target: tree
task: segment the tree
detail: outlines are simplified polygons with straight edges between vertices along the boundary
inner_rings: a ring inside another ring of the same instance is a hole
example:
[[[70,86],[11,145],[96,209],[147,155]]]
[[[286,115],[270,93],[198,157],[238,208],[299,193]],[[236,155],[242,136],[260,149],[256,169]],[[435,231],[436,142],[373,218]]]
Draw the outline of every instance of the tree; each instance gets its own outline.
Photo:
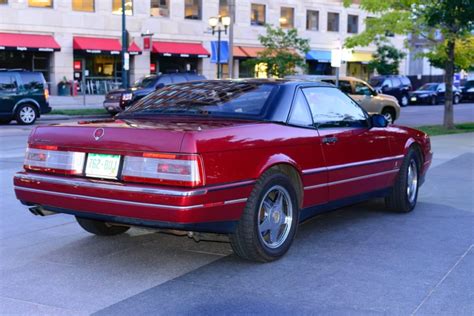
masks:
[[[266,66],[268,77],[277,77],[282,78],[296,73],[296,68],[298,67],[305,68],[304,55],[310,50],[309,41],[310,40],[301,38],[298,35],[297,29],[291,29],[285,30],[280,27],[273,27],[270,25],[266,25],[266,35],[259,35],[258,39],[264,48],[264,50],[258,53],[258,58],[247,60],[246,64],[254,67],[258,64],[265,64]]]
[[[398,74],[398,70],[400,62],[405,56],[406,54],[397,49],[392,45],[385,42],[377,41],[377,47],[376,52],[372,56],[373,60],[369,62],[369,70],[376,70],[379,74],[383,75]]]
[[[474,71],[474,36],[470,36],[469,38],[456,40],[455,47],[454,68],[457,73],[461,70]],[[431,65],[438,68],[443,68],[446,63],[447,59],[446,48],[446,41],[441,44],[436,46],[433,50],[423,54],[429,60]]]
[[[347,39],[345,45],[350,48],[357,46],[366,46],[378,38],[384,38],[387,32],[403,35],[408,33],[425,38],[433,44],[431,51],[433,61],[435,56],[444,55],[444,58],[438,59],[445,71],[446,97],[443,124],[445,128],[454,129],[453,102],[453,93],[452,89],[455,61],[456,43],[469,37],[474,28],[474,0],[387,0],[383,1],[377,0],[360,0],[360,7],[376,16],[368,21],[366,31]],[[344,5],[349,6],[352,0],[344,0]],[[440,37],[435,36],[437,30],[442,33]]]

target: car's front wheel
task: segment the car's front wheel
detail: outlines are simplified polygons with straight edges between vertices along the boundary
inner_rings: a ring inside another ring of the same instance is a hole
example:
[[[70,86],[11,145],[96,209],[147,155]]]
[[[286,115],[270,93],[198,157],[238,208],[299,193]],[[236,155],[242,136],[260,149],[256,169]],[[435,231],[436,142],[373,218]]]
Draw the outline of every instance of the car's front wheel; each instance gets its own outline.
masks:
[[[102,221],[84,218],[75,216],[79,225],[86,231],[92,234],[103,236],[111,236],[120,234],[124,233],[129,230],[130,226],[122,226],[110,224]]]
[[[16,120],[18,124],[23,125],[29,125],[33,124],[36,120],[38,116],[38,113],[36,109],[33,105],[27,104],[25,104],[20,106],[17,110],[16,115]]]
[[[404,213],[407,213],[413,210],[416,205],[418,194],[421,159],[415,150],[412,148],[405,157],[400,168],[397,178],[390,194],[385,199],[385,203],[387,208],[393,211]]]
[[[245,259],[254,261],[267,262],[275,260],[283,256],[289,249],[295,236],[298,224],[299,214],[299,209],[296,192],[289,177],[282,173],[276,170],[269,170],[258,180],[248,200],[243,214],[239,222],[235,233],[230,235],[231,244],[234,251],[237,255]]]

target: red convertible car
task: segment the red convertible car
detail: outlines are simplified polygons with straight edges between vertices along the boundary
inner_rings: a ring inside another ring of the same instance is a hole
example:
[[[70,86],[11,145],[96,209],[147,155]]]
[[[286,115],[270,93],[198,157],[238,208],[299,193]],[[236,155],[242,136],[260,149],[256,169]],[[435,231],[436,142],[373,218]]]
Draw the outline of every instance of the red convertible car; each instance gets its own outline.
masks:
[[[416,205],[418,192],[432,159],[429,136],[420,131],[388,124],[382,115],[369,116],[356,102],[330,84],[284,80],[210,80],[171,85],[153,93],[111,120],[89,121],[37,127],[29,137],[23,171],[14,176],[14,186],[17,198],[36,215],[63,213],[74,215],[85,230],[96,235],[113,235],[124,233],[131,225],[196,232],[228,234],[234,252],[244,258],[257,261],[272,261],[284,255],[292,243],[299,223],[319,213],[372,198],[385,197],[386,206],[393,211],[410,212]]]

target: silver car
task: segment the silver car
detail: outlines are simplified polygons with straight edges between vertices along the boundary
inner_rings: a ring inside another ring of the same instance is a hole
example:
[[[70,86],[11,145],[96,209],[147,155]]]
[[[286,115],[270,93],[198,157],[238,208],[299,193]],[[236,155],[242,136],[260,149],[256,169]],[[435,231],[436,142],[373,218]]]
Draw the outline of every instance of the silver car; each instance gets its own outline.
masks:
[[[369,84],[364,81],[354,77],[339,77],[339,88],[360,104],[369,114],[381,114],[385,116],[389,123],[392,123],[400,117],[400,107],[396,98],[389,95],[377,93]],[[287,79],[295,79],[326,82],[336,84],[336,76],[308,75],[295,75],[293,76],[288,76]]]

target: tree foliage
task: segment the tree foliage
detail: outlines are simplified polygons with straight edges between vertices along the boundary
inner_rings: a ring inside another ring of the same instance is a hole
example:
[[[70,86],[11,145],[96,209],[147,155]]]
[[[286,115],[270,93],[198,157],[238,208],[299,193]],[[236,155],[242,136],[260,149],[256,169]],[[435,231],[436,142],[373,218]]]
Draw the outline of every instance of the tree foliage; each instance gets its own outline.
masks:
[[[469,38],[456,40],[455,47],[455,52],[454,65],[456,71],[464,70],[469,71],[474,71],[474,36],[470,36]],[[428,58],[431,65],[438,68],[444,68],[447,61],[446,46],[448,42],[445,41],[436,46],[430,51],[422,55]]]
[[[268,77],[277,77],[281,78],[296,73],[296,67],[305,68],[304,55],[310,50],[309,41],[310,40],[301,38],[298,35],[297,29],[291,29],[285,30],[280,27],[274,27],[270,25],[266,25],[266,35],[259,35],[259,40],[264,49],[263,51],[258,53],[258,57],[247,61],[246,64],[252,66],[262,63],[267,65],[267,73]]]
[[[360,0],[360,8],[367,11],[375,17],[368,20],[366,30],[361,33],[347,39],[345,43],[346,47],[366,46],[378,39],[385,39],[387,32],[402,35],[410,34],[414,36],[421,37],[432,43],[429,57],[431,61],[443,67],[445,71],[446,95],[445,101],[444,124],[445,128],[454,128],[454,120],[452,98],[452,87],[455,63],[456,44],[470,37],[474,27],[474,0]],[[354,0],[344,0],[344,5],[349,6]],[[469,59],[465,62],[472,65],[474,61]],[[435,36],[437,31],[441,32],[441,36]]]
[[[373,55],[373,60],[369,62],[369,70],[376,70],[378,74],[385,75],[398,74],[399,65],[401,60],[407,55],[393,46],[385,42],[378,41],[376,51]]]

